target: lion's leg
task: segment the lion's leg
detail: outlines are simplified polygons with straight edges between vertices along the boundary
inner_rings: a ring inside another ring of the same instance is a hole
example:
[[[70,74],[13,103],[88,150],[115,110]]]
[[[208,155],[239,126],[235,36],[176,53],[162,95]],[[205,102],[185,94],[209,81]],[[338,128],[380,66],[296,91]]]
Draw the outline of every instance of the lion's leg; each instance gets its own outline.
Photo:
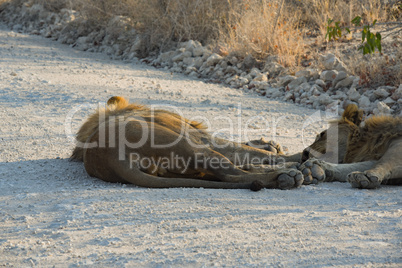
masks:
[[[389,182],[392,184],[397,184],[401,182],[402,176],[402,159],[400,156],[402,149],[402,140],[398,140],[391,143],[387,151],[376,163],[373,167],[361,172],[353,172],[348,175],[348,181],[351,183],[352,187],[369,189],[378,188],[381,184],[385,184]]]
[[[346,182],[348,179],[348,174],[355,171],[359,171],[362,172],[373,167],[377,161],[369,161],[347,164],[335,164],[323,161],[318,159],[312,158],[303,163],[298,170],[302,171],[304,178],[304,184],[314,184],[325,181],[327,182],[334,181]]]
[[[237,166],[236,167],[243,170],[253,173],[264,173],[277,170],[284,169],[292,168],[294,169],[298,169],[300,165],[300,163],[296,162],[286,162],[280,165],[264,165],[266,164],[260,165],[248,164]]]
[[[299,162],[301,158],[301,154],[298,154],[289,156],[281,154],[276,154],[272,152],[265,150],[256,148],[243,144],[234,142],[226,141],[222,141],[222,144],[214,144],[212,147],[213,150],[223,155],[236,165],[244,165],[247,163],[252,163],[260,165],[264,164],[273,165],[281,165],[287,162]]]
[[[110,159],[109,166],[114,170],[117,175],[125,181],[132,184],[142,187],[153,188],[177,188],[181,187],[198,188],[232,189],[250,189],[252,183],[236,183],[213,181],[204,180],[200,179],[180,178],[171,178],[159,177],[148,174],[141,171],[138,167],[134,166],[130,168],[130,163],[125,160],[120,161],[118,160]]]
[[[286,163],[279,167],[267,169],[260,173],[248,172],[237,167],[227,158],[221,154],[212,150],[205,153],[202,155],[206,155],[205,159],[197,159],[198,163],[202,163],[202,169],[203,169],[212,174],[222,181],[226,182],[245,183],[252,183],[257,181],[261,188],[273,188],[288,189],[300,186],[303,180],[302,175],[296,168],[296,162],[291,168],[287,168]],[[196,165],[195,169],[199,169],[201,167]]]
[[[282,147],[280,144],[272,140],[270,140],[268,141],[263,138],[262,138],[258,140],[252,140],[241,144],[243,144],[252,147],[265,150],[271,152],[275,154],[284,154]]]

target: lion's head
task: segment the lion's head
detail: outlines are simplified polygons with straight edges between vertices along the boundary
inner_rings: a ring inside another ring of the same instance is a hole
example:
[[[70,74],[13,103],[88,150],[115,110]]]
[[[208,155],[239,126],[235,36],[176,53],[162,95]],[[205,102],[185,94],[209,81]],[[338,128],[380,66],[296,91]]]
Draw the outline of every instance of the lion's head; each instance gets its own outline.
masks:
[[[357,105],[351,104],[345,110],[341,119],[330,122],[330,127],[326,130],[317,135],[315,142],[305,149],[302,154],[302,162],[303,162],[312,157],[320,158],[332,163],[342,163],[347,151],[349,135],[353,132],[358,129],[363,117],[363,111],[358,109]]]

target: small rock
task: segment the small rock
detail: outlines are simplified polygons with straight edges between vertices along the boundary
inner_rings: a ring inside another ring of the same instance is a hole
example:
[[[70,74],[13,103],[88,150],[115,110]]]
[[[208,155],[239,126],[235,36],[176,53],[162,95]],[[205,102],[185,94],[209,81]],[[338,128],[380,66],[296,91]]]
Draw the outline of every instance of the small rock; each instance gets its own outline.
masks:
[[[326,82],[330,81],[330,82],[334,81],[334,80],[336,77],[338,73],[336,70],[330,70],[328,71],[323,71],[320,76],[320,79],[325,81]]]
[[[232,74],[237,74],[241,71],[236,67],[232,66],[228,66],[225,71],[225,73]]]
[[[284,73],[286,69],[283,66],[276,62],[267,62],[263,70],[264,72],[268,72],[271,78],[272,77],[276,77],[282,73]]]
[[[368,97],[366,96],[361,96],[359,100],[358,101],[359,107],[364,108],[370,108],[371,104],[371,103]]]
[[[206,65],[208,66],[212,66],[217,64],[221,59],[222,61],[222,57],[219,55],[215,53],[213,54],[209,57],[208,58],[206,61]]]
[[[396,101],[401,100],[402,98],[402,84],[400,84],[400,86],[395,91],[392,95],[391,98]]]
[[[264,74],[260,74],[256,76],[253,80],[254,81],[263,82],[267,82],[268,80],[267,76]]]
[[[167,51],[169,52],[161,53],[159,56],[157,60],[158,63],[163,63],[172,62],[172,58],[176,56],[178,53],[175,51]]]
[[[291,82],[297,78],[295,76],[287,75],[288,76],[280,77],[278,82],[277,84],[279,86],[277,87],[286,86]]]
[[[378,88],[374,91],[374,95],[380,98],[385,98],[391,95],[390,90],[395,88],[391,87],[380,87]]]
[[[347,73],[343,71],[339,71],[337,75],[333,81],[333,85],[335,85],[339,82],[345,79],[346,77],[347,79]]]
[[[194,57],[201,57],[208,51],[205,47],[199,46],[201,47],[197,47],[193,48],[192,53]]]
[[[318,78],[315,82],[315,84],[321,87],[322,88],[323,88],[327,85],[326,84],[323,80],[319,79]]]
[[[249,83],[249,80],[247,78],[243,77],[239,77],[236,82],[236,86],[241,87]]]
[[[396,101],[391,98],[391,97],[387,97],[389,98],[386,98],[383,102],[389,106],[392,106]]]
[[[295,92],[299,94],[302,94],[309,91],[311,86],[308,82],[305,82],[303,83],[295,89]]]
[[[258,75],[262,75],[261,74],[260,70],[256,68],[252,68],[250,72],[250,75],[254,78],[258,76]]]
[[[181,44],[181,47],[184,47],[186,51],[188,51],[192,53],[193,54],[194,49],[197,48],[202,47],[201,43],[198,41],[190,40]]]
[[[313,85],[310,89],[310,93],[312,96],[316,96],[320,95],[323,91],[323,89],[317,85]]]
[[[346,88],[352,85],[352,84],[355,79],[355,77],[354,76],[350,76],[336,83],[335,88],[335,89],[342,88]]]
[[[347,72],[347,69],[344,63],[339,60],[334,54],[330,53],[326,55],[320,57],[320,61],[322,65],[323,65],[325,70],[331,70],[342,71]]]
[[[311,76],[312,71],[308,69],[304,70],[301,70],[295,73],[295,76],[298,77],[305,77],[307,78]]]
[[[359,92],[358,93],[356,89],[352,87],[347,93],[349,100],[356,102],[358,102],[361,96]]]
[[[294,90],[297,87],[306,82],[307,82],[307,81],[306,77],[302,76],[303,77],[299,77],[291,81],[288,85],[288,86],[290,90]]]
[[[381,101],[377,103],[377,108],[373,110],[374,114],[379,115],[387,115],[391,114],[391,110],[390,107],[383,102],[381,102]]]
[[[193,66],[195,62],[196,59],[191,57],[187,57],[183,59],[183,64],[187,66]]]
[[[183,61],[186,58],[188,58],[192,56],[192,53],[188,51],[185,51],[181,53],[176,56],[175,55],[172,59],[173,62]]]
[[[293,93],[289,92],[288,91],[285,95],[284,100],[288,101],[289,100],[294,98],[294,97]]]
[[[198,69],[203,65],[204,61],[203,62],[202,57],[196,57],[198,58],[194,58],[193,68],[194,67]]]
[[[257,60],[250,54],[246,56],[243,61],[243,67],[248,70],[253,68],[257,64]]]
[[[319,104],[320,103],[322,105],[327,105],[335,101],[326,93],[322,94],[318,97]]]

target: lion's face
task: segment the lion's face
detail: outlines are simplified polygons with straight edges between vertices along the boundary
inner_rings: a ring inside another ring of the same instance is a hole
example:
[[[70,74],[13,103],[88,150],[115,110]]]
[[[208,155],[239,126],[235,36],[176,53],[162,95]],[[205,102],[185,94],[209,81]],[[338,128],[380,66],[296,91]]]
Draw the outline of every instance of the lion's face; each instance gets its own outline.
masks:
[[[330,123],[330,127],[326,130],[317,135],[315,142],[304,150],[302,154],[302,163],[312,157],[319,158],[328,162],[337,163],[342,163],[347,152],[349,135],[362,123],[363,111],[358,109],[356,105],[352,104],[347,107],[344,112],[341,119]]]
[[[347,124],[343,124],[340,122],[338,123],[334,123],[326,130],[317,135],[315,142],[308,147],[303,151],[302,158],[303,162],[307,160],[312,157],[319,158],[329,162],[336,163],[342,163],[347,150],[348,138],[351,131],[351,127]]]

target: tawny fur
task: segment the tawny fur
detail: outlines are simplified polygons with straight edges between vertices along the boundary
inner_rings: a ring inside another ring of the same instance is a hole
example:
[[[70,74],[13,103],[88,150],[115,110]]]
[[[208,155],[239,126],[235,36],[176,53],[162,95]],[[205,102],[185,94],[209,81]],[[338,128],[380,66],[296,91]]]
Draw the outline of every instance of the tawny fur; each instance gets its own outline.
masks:
[[[360,188],[377,188],[381,184],[402,184],[402,117],[382,116],[374,116],[366,120],[360,125],[363,112],[355,105],[349,105],[342,116],[340,120],[331,122],[329,129],[321,133],[313,144],[306,148],[303,152],[303,161],[305,161],[300,168],[304,174],[304,183],[307,184],[317,181],[349,181],[353,187]],[[320,171],[320,168],[325,169],[324,173]],[[338,159],[332,156],[337,154]]]
[[[213,137],[205,130],[205,126],[199,122],[189,120],[175,113],[163,110],[153,110],[145,106],[134,104],[129,104],[125,98],[116,96],[109,99],[106,108],[99,109],[89,117],[79,130],[76,138],[78,143],[72,154],[71,159],[82,161],[88,174],[108,182],[131,183],[144,187],[153,187],[157,188],[174,187],[234,188],[250,188],[258,191],[261,187],[286,189],[299,186],[302,182],[302,174],[294,168],[296,164],[287,162],[299,160],[300,154],[292,156],[286,156],[242,144]],[[147,168],[133,165],[130,156],[135,153],[140,159],[149,159],[153,163],[159,163],[158,160],[170,157],[172,152],[182,159],[189,160],[189,166],[185,168],[179,165],[173,167],[151,166]],[[254,168],[247,163],[240,163],[245,167],[240,167],[236,157],[243,159],[261,159],[265,161],[261,167]],[[170,147],[165,146],[159,147],[153,145],[150,132],[157,144],[169,144],[170,140],[177,142]],[[145,137],[145,143],[137,147],[132,147],[128,145],[137,142]],[[211,160],[223,161],[227,165],[216,167]],[[198,165],[194,156],[199,156],[203,165]],[[265,166],[267,161],[276,165],[281,162],[281,166]],[[272,143],[274,149],[280,152],[279,147]],[[124,140],[123,147],[115,145],[121,145],[122,136]]]
[[[402,117],[380,116],[373,116],[365,121],[363,127],[355,128],[353,127],[348,140],[347,152],[344,159],[343,163],[349,163],[373,160],[379,160],[389,148],[391,141],[396,139],[402,137]],[[400,156],[402,158],[402,151]]]

